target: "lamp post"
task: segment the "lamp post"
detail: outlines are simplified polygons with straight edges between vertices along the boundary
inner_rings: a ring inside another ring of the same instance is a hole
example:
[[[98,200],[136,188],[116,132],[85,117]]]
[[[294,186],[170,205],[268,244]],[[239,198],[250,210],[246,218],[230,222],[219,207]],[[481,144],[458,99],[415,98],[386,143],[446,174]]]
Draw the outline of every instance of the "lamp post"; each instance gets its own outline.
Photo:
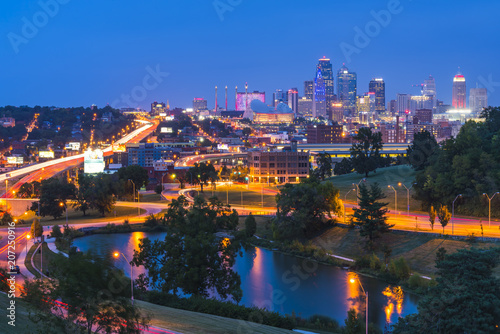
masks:
[[[359,279],[351,278],[350,281],[350,283],[354,284],[356,281],[356,279],[361,287],[361,288],[366,297],[366,313],[365,317],[366,325],[365,323],[366,330],[366,334],[368,334],[368,292],[364,290],[363,286],[362,285],[360,280]]]
[[[347,196],[351,191],[355,191],[355,189],[351,189],[346,193],[345,197],[344,206],[344,225],[346,221],[346,210],[345,203],[347,200]]]
[[[135,202],[135,188],[136,190],[135,183],[130,179],[127,180],[130,181],[133,185],[133,193],[134,201],[132,202]],[[137,201],[138,204],[137,205],[138,216],[140,215],[139,198],[139,190],[138,188]]]
[[[500,193],[498,192],[495,193],[490,197],[485,193],[482,194],[487,197],[489,202],[489,227],[491,227],[491,202],[494,197],[498,194]]]
[[[359,203],[358,194],[359,196],[359,184],[362,182],[366,182],[366,178],[364,178],[360,180],[357,184],[353,183],[351,184],[356,187],[356,196],[357,194],[356,201],[357,206]]]
[[[114,252],[113,255],[116,259],[117,258],[120,256],[120,253],[124,258],[130,265],[131,273],[130,275],[131,279],[131,299],[132,305],[134,304],[133,289],[133,266],[131,261],[130,263],[123,253],[118,252]]]
[[[60,206],[65,208],[66,218],[66,226],[68,226],[68,214],[67,207],[64,202],[60,202],[59,204]]]
[[[407,215],[409,216],[410,207],[409,200],[410,191],[414,184],[411,185],[410,188],[406,187],[406,185],[401,182],[398,183],[399,186],[403,186],[407,191]]]
[[[29,239],[32,237],[30,236],[32,235],[28,234],[26,236],[26,259],[28,255],[28,250],[27,248]]]
[[[388,188],[392,188],[394,190],[395,194],[395,214],[397,214],[397,192],[395,188],[391,185],[388,185]]]
[[[452,203],[452,236],[454,233],[454,205],[456,200],[460,197],[462,197],[462,194],[458,194]]]

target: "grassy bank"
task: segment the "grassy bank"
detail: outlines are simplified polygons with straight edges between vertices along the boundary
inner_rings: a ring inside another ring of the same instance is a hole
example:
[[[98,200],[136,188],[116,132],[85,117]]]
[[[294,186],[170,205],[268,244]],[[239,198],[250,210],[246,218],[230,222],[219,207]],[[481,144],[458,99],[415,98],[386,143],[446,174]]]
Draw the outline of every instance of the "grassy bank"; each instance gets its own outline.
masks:
[[[12,334],[25,333],[37,333],[38,326],[29,319],[28,304],[20,298],[16,298],[16,326],[14,327],[8,324],[9,319],[5,317],[0,322],[0,333]],[[10,300],[5,293],[0,293],[0,305],[9,305]]]
[[[248,191],[246,185],[234,185],[230,186],[218,186],[213,192],[211,187],[204,187],[204,192],[202,195],[207,199],[213,196],[217,196],[224,204],[228,199],[230,205],[237,206],[260,206],[262,205],[262,193],[259,188],[257,189],[252,185]],[[264,190],[263,195],[264,203],[264,207],[276,207],[275,197],[275,193]],[[267,187],[267,183],[263,186]]]

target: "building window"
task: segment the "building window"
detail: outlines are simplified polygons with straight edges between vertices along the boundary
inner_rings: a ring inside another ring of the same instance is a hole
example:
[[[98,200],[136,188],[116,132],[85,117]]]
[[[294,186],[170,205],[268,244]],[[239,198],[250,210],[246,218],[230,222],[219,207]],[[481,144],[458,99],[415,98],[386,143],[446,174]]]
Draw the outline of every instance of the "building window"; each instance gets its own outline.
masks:
[[[259,163],[254,163],[254,167],[257,168],[259,168]]]
[[[270,163],[269,166],[270,168],[274,168],[275,167],[275,163]]]

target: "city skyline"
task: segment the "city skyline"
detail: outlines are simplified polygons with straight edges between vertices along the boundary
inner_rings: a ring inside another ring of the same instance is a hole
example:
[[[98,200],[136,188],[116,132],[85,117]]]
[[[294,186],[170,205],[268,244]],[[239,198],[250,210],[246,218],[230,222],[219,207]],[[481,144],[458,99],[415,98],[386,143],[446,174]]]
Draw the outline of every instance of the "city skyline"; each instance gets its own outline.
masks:
[[[134,88],[144,86],[143,82],[149,74],[148,89],[130,104],[146,109],[152,101],[170,101],[170,106],[191,107],[193,96],[207,99],[209,108],[215,107],[213,88],[241,86],[247,81],[251,90],[265,91],[270,105],[271,93],[277,89],[302,88],[305,80],[312,80],[312,70],[322,56],[330,59],[335,73],[344,64],[358,76],[358,94],[368,93],[368,83],[373,78],[383,78],[386,84],[386,103],[395,98],[397,93],[415,94],[428,75],[434,76],[439,100],[452,104],[452,80],[459,66],[470,87],[488,87],[489,102],[494,105],[499,102],[494,90],[500,89],[496,83],[500,77],[493,52],[486,52],[495,47],[481,32],[487,29],[493,37],[499,30],[492,15],[500,6],[496,3],[487,3],[480,8],[464,1],[435,4],[429,1],[411,2],[399,1],[386,23],[379,16],[388,11],[390,2],[370,2],[323,4],[321,8],[312,3],[295,2],[290,7],[288,2],[242,2],[221,14],[211,3],[189,6],[185,4],[141,4],[125,1],[121,7],[105,3],[61,2],[52,18],[38,3],[2,3],[3,23],[0,33],[4,52],[0,56],[5,81],[9,83],[0,95],[0,105],[50,105],[59,106],[116,104],[122,101],[122,95],[130,95]],[[363,46],[357,32],[375,26],[377,33]],[[416,29],[423,15],[428,19],[439,19],[443,25],[437,28],[423,27]],[[464,48],[457,52],[453,46],[473,37],[476,43],[474,48]],[[36,21],[40,25],[32,35],[22,33],[27,22],[32,25]],[[164,20],[153,20],[147,13],[164,13]],[[122,17],[137,16],[137,22],[130,24]],[[397,41],[404,37],[402,32],[411,45],[402,45]],[[277,12],[288,19],[278,21],[273,14]],[[461,14],[467,16],[467,23],[454,18]],[[41,16],[40,12],[47,17],[46,22],[38,22]],[[455,37],[455,32],[459,27],[464,33]],[[345,14],[332,16],[332,10]],[[229,105],[234,105],[232,99],[229,93]],[[271,28],[277,34],[269,34]],[[265,48],[274,52],[262,52]]]

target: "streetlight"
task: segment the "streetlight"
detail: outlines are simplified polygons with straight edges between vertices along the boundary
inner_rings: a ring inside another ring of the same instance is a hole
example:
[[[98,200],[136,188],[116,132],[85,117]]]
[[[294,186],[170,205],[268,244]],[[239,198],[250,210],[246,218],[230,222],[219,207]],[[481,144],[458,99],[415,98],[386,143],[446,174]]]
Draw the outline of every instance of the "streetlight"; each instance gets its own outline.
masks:
[[[133,266],[131,261],[130,263],[123,253],[118,252],[114,252],[113,255],[116,258],[118,258],[120,254],[123,256],[126,261],[130,264],[131,272],[130,276],[131,278],[131,299],[132,305],[134,304],[133,289]]]
[[[65,203],[61,202],[59,204],[60,206],[65,208],[66,216],[66,226],[68,226],[68,216],[67,205],[66,207]]]
[[[28,233],[26,236],[27,241],[26,239],[26,259],[28,255],[28,250],[27,248],[28,242],[31,237],[30,233],[29,235]]]
[[[407,215],[409,216],[410,207],[409,200],[410,191],[415,183],[410,186],[410,188],[406,187],[406,185],[401,182],[400,183],[399,181],[398,186],[403,186],[407,191]]]
[[[360,280],[359,279],[351,278],[350,281],[351,284],[353,284],[357,281],[356,280],[358,281],[361,288],[366,297],[366,313],[365,317],[366,325],[365,323],[366,330],[366,334],[368,334],[368,292],[364,290],[363,286],[362,285]]]
[[[392,188],[394,190],[395,194],[395,214],[397,214],[397,192],[393,186],[392,185],[388,185],[388,188]]]
[[[460,195],[457,195],[452,204],[452,236],[454,233],[454,205],[456,200],[460,197],[462,197],[462,194],[458,194]]]
[[[364,178],[360,180],[357,184],[353,183],[351,184],[354,186],[355,186],[357,191],[356,192],[356,202],[357,206],[359,203],[358,194],[359,196],[359,184],[362,182],[366,182],[366,178]]]
[[[347,196],[351,191],[355,191],[355,189],[351,189],[346,193],[345,197],[344,206],[344,223],[345,225],[346,216],[346,212],[345,203],[347,200]]]
[[[135,183],[130,179],[127,180],[130,181],[133,185],[133,193],[134,201],[132,202],[135,202]],[[139,198],[139,189],[138,191],[137,201],[138,205],[137,203],[138,216],[140,215]]]
[[[491,198],[485,193],[482,194],[487,197],[489,202],[489,227],[491,227],[491,201],[495,196],[496,195],[500,193],[498,192],[494,193],[491,197]]]

